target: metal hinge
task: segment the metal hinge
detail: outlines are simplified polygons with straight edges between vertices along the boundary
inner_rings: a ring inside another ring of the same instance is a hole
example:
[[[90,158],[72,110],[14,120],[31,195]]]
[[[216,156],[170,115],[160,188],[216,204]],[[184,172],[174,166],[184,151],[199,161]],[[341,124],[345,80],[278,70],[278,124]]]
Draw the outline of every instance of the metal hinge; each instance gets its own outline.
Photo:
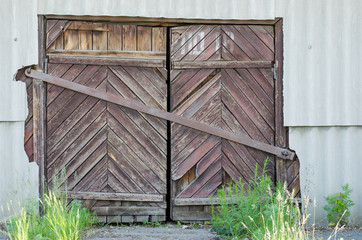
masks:
[[[275,61],[273,67],[273,75],[275,81],[277,78],[276,69],[277,65]]]
[[[49,62],[48,58],[44,58],[44,73],[48,73],[48,60]]]

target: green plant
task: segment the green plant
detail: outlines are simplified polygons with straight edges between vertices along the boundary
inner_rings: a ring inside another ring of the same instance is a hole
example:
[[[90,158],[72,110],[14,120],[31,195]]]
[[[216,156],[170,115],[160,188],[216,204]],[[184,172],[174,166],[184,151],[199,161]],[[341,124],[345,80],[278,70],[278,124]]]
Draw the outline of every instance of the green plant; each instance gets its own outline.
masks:
[[[348,184],[342,186],[342,192],[339,192],[332,195],[328,195],[325,199],[326,199],[327,203],[324,207],[324,210],[327,211],[327,215],[328,223],[331,226],[335,226],[339,222],[343,225],[347,225],[348,219],[350,215],[349,208],[350,207],[354,205],[354,203],[351,199],[351,197],[352,189],[350,189]]]
[[[94,224],[95,224],[96,220],[95,216],[90,213],[87,209],[81,207],[80,201],[73,201],[68,205],[68,199],[64,198],[64,199],[58,197],[53,192],[49,192],[44,195],[44,199],[43,206],[45,215],[41,216],[38,211],[38,205],[35,205],[27,211],[23,209],[20,215],[12,218],[9,222],[8,231],[10,239],[18,240],[39,239],[54,239],[71,240],[80,239],[84,232],[85,228]]]
[[[261,176],[257,177],[258,167],[256,166],[254,179],[245,184],[240,180],[237,182],[232,182],[228,188],[224,187],[217,192],[218,207],[212,204],[212,222],[213,230],[223,237],[230,237],[234,239],[244,238],[263,239],[293,239],[304,239],[300,236],[304,234],[302,224],[306,221],[302,216],[293,198],[294,193],[289,193],[284,185],[279,182],[275,188],[271,179],[266,173],[266,165],[268,160],[266,158]],[[216,199],[211,199],[212,202]]]
[[[177,221],[177,226],[181,227],[182,225],[183,224],[179,221]]]

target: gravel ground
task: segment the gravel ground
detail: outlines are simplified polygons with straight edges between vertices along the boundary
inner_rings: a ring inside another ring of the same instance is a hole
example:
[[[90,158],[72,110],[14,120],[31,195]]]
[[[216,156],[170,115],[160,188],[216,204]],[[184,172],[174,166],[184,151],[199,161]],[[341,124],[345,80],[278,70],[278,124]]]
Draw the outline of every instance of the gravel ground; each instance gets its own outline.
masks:
[[[7,239],[7,235],[6,235],[1,232],[0,233],[0,240],[6,240]]]
[[[195,240],[208,240],[213,239],[217,236],[211,233],[209,229],[203,229],[189,228],[188,226],[180,227],[175,226],[171,225],[166,225],[161,227],[150,227],[138,226],[118,227],[114,227],[110,226],[98,229],[92,230],[88,233],[84,240],[111,240],[115,239],[130,240]]]
[[[342,229],[337,232],[337,234],[333,235],[333,230],[331,229],[316,229],[315,232],[315,239],[320,240],[318,239],[328,240],[328,239],[332,240],[336,239],[351,240],[362,240],[362,228],[348,228],[346,229]]]
[[[114,240],[118,239],[127,240],[205,240],[218,239],[216,235],[210,232],[210,229],[204,228],[191,228],[188,226],[180,227],[173,224],[168,224],[161,227],[128,226],[124,227],[109,226],[101,228],[96,228],[88,231],[85,238],[82,240]],[[330,237],[332,234],[332,230],[328,229],[317,229],[315,232],[315,240],[332,240],[336,239],[351,240],[362,240],[362,228],[350,228],[341,230],[336,234],[338,235]],[[8,238],[4,233],[0,232],[0,240],[7,240]]]

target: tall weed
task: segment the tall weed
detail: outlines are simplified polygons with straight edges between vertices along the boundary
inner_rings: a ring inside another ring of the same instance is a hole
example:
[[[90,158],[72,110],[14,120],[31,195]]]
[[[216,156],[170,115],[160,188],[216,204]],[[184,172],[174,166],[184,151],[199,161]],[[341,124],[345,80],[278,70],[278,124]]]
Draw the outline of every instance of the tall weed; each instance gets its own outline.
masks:
[[[40,205],[34,205],[26,211],[23,209],[20,215],[10,219],[7,229],[11,240],[49,239],[60,240],[58,239],[67,240],[73,240],[80,239],[84,233],[85,229],[96,223],[96,217],[86,209],[81,207],[80,202],[75,200],[68,205],[68,198],[62,198],[53,192],[51,191],[44,195],[44,202],[42,203],[44,210],[44,215],[40,215],[38,210]]]
[[[291,234],[304,234],[301,228],[303,219],[298,206],[294,202],[293,193],[289,193],[284,185],[278,182],[275,188],[270,177],[266,173],[266,169],[267,159],[265,161],[261,177],[257,177],[258,167],[256,166],[254,179],[245,184],[240,179],[239,182],[232,182],[228,188],[224,187],[217,192],[217,200],[221,203],[217,206],[212,205],[212,221],[213,229],[220,235],[224,237],[229,237],[233,239],[245,238],[260,239],[304,239],[299,237],[294,238]]]

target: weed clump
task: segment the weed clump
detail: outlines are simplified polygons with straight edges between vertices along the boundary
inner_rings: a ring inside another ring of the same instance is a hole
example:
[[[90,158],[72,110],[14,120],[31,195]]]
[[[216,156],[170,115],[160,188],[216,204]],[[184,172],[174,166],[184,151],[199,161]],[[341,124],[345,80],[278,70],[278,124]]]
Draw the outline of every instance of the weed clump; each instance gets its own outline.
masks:
[[[325,199],[328,203],[324,206],[324,210],[327,211],[327,217],[329,226],[335,227],[338,224],[344,225],[347,225],[349,216],[350,216],[349,207],[353,207],[354,203],[351,199],[351,197],[352,189],[350,189],[348,184],[347,184],[343,186],[342,187],[343,192],[339,192],[332,195],[328,195]]]
[[[50,192],[44,195],[44,202],[42,203],[44,210],[44,215],[41,215],[38,210],[38,207],[34,207],[25,211],[23,208],[19,216],[12,217],[9,222],[7,231],[11,240],[46,239],[62,239],[73,240],[80,239],[84,233],[84,230],[96,223],[96,219],[94,215],[90,213],[87,209],[81,207],[80,201],[74,200],[68,205],[68,198],[59,198],[54,192]]]
[[[257,177],[258,167],[256,166],[254,179],[245,184],[241,180],[238,182],[232,182],[228,188],[224,187],[217,192],[217,197],[218,205],[212,205],[212,221],[213,229],[221,236],[226,238],[237,239],[249,238],[254,239],[308,239],[307,233],[303,230],[306,223],[307,217],[302,215],[297,203],[293,198],[294,193],[290,193],[284,185],[279,182],[275,188],[270,176],[266,175],[266,170],[267,158],[264,165],[261,177]]]

